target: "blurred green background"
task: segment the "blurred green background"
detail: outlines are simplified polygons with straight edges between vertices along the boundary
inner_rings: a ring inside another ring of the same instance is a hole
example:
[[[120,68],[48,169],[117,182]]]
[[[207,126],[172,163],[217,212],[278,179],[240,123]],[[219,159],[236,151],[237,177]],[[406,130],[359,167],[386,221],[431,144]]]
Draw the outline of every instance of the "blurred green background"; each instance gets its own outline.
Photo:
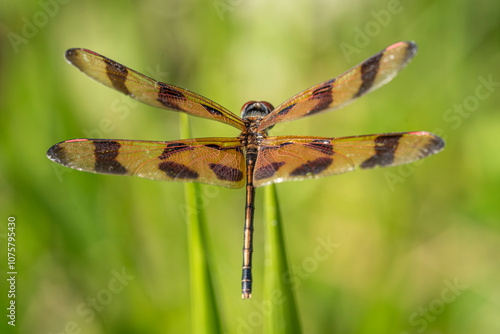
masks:
[[[69,47],[84,47],[100,53],[145,74],[204,95],[237,113],[247,100],[266,100],[276,105],[303,89],[339,74],[386,47],[401,40],[414,40],[420,48],[417,57],[393,82],[342,110],[277,126],[273,134],[336,136],[423,130],[442,135],[447,145],[444,151],[415,165],[351,173],[319,180],[280,184],[277,188],[284,219],[287,248],[304,333],[500,333],[500,268],[497,263],[500,249],[500,156],[498,148],[500,129],[499,97],[500,85],[500,1],[447,0],[443,1],[245,1],[241,0],[179,1],[2,1],[0,2],[0,234],[2,279],[0,295],[3,311],[7,307],[6,262],[7,217],[17,218],[17,330],[21,333],[69,333],[78,328],[84,333],[190,333],[188,252],[183,184],[83,173],[52,164],[44,155],[50,146],[66,139],[92,137],[127,139],[171,140],[179,138],[179,114],[140,105],[96,83],[66,63],[62,55]],[[252,301],[241,302],[240,285],[244,204],[244,191],[202,186],[214,263],[216,289],[224,328],[229,333],[260,333],[266,313],[262,299],[263,248],[262,189],[257,190],[254,254],[254,292]],[[193,136],[238,136],[238,131],[222,124],[191,118]],[[1,332],[12,330],[2,315]]]

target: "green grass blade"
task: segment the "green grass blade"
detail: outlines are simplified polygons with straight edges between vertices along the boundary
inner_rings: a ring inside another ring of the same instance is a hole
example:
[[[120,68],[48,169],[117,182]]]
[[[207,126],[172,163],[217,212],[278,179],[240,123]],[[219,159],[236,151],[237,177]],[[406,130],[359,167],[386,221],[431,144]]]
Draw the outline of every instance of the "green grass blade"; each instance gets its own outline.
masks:
[[[265,254],[264,293],[264,305],[269,308],[270,312],[266,318],[265,327],[265,333],[301,333],[300,323],[291,281],[287,278],[292,274],[288,266],[282,228],[282,222],[275,185],[273,184],[264,188],[265,193],[264,197],[265,209]]]
[[[217,333],[222,333],[221,326],[220,316],[215,296],[215,292],[212,279],[210,257],[206,236],[206,221],[202,201],[200,185],[196,183],[185,183],[185,188],[186,214],[188,227],[190,279],[191,301],[191,323],[192,333],[202,333],[206,334]],[[188,115],[181,114],[181,134],[182,138],[186,138],[190,137],[189,124]]]

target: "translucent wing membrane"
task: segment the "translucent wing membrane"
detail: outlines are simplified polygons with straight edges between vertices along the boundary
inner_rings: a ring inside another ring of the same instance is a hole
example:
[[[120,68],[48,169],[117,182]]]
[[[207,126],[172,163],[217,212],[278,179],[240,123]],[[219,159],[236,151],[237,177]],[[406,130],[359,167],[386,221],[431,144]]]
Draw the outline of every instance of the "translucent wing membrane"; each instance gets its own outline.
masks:
[[[64,166],[83,171],[104,174],[133,175],[153,180],[191,182],[197,182],[232,188],[241,188],[245,183],[245,160],[242,147],[238,139],[228,138],[203,138],[163,142],[151,141],[88,139],[77,139],[65,141],[52,146],[46,154],[51,160]]]
[[[398,74],[416,54],[417,48],[413,42],[400,42],[390,46],[336,78],[318,84],[290,98],[269,113],[273,106],[267,102],[248,102],[243,108],[244,120],[211,100],[179,87],[159,82],[92,51],[81,49],[68,49],[65,59],[90,77],[103,84],[148,105],[176,111],[225,123],[241,130],[240,136],[235,138],[206,138],[166,141],[115,140],[111,139],[73,139],[56,144],[48,150],[47,156],[56,163],[78,170],[95,173],[138,176],[148,179],[166,181],[196,182],[232,188],[246,187],[246,200],[243,256],[242,291],[243,298],[250,298],[252,281],[251,266],[255,187],[281,182],[317,178],[348,172],[358,168],[363,169],[394,166],[409,163],[437,153],[443,149],[444,141],[436,135],[426,132],[406,132],[335,138],[297,136],[267,137],[266,129],[280,122],[290,121],[341,107],[388,82]]]
[[[65,56],[68,62],[76,67],[93,79],[104,85],[114,89],[139,101],[152,106],[186,113],[191,115],[218,121],[235,127],[241,130],[245,129],[244,122],[237,116],[218,104],[202,96],[182,88],[160,82],[152,79],[129,68],[92,51],[84,49],[70,49],[66,51]]]
[[[412,42],[399,42],[388,47],[382,51],[354,67],[343,74],[333,79],[323,82],[308,89],[294,96],[280,105],[267,116],[263,119],[258,128],[261,131],[277,123],[281,122],[290,121],[304,117],[339,108],[350,103],[355,99],[387,83],[401,71],[415,55],[417,51],[417,46]]]
[[[269,137],[260,145],[254,173],[254,183],[256,187],[274,183],[323,177],[352,171],[357,167],[364,169],[378,167],[388,167],[412,162],[437,153],[443,149],[444,143],[441,138],[433,134],[425,132],[407,132],[403,133],[395,133],[336,138],[306,137],[295,136],[285,137]]]

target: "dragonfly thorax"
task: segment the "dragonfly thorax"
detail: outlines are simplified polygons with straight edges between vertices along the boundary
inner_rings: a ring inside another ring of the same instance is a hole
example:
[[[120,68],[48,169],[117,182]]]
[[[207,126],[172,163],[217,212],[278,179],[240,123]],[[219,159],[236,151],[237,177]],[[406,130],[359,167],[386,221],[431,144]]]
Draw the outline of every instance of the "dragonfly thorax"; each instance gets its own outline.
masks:
[[[241,117],[244,119],[252,117],[257,117],[262,118],[268,115],[274,108],[269,102],[261,101],[251,101],[244,104],[241,110]]]

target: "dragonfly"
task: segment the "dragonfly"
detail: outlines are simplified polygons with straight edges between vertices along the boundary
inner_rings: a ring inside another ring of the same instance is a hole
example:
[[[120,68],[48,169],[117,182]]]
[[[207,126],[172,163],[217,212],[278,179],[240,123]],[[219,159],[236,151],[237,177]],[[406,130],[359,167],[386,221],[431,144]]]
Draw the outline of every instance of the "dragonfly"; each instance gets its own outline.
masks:
[[[342,107],[389,82],[413,59],[418,50],[414,42],[402,41],[391,45],[337,77],[317,84],[297,94],[274,108],[271,103],[264,101],[249,101],[242,106],[240,117],[218,104],[200,95],[179,87],[154,80],[119,63],[90,50],[78,48],[68,49],[65,54],[66,60],[94,80],[147,105],[175,111],[224,123],[241,131],[238,137],[220,137],[157,141],[104,139],[74,139],[61,142],[52,146],[47,153],[48,158],[57,163],[77,170],[102,174],[129,175],[155,180],[168,181],[195,182],[231,188],[246,188],[242,277],[242,299],[250,299],[252,290],[252,241],[255,204],[255,188],[275,183],[318,178],[360,169],[370,169],[376,167],[387,167],[410,163],[437,153],[444,148],[444,141],[436,135],[425,131],[389,133],[332,138],[313,136],[270,136],[268,131],[276,124],[315,115]]]

